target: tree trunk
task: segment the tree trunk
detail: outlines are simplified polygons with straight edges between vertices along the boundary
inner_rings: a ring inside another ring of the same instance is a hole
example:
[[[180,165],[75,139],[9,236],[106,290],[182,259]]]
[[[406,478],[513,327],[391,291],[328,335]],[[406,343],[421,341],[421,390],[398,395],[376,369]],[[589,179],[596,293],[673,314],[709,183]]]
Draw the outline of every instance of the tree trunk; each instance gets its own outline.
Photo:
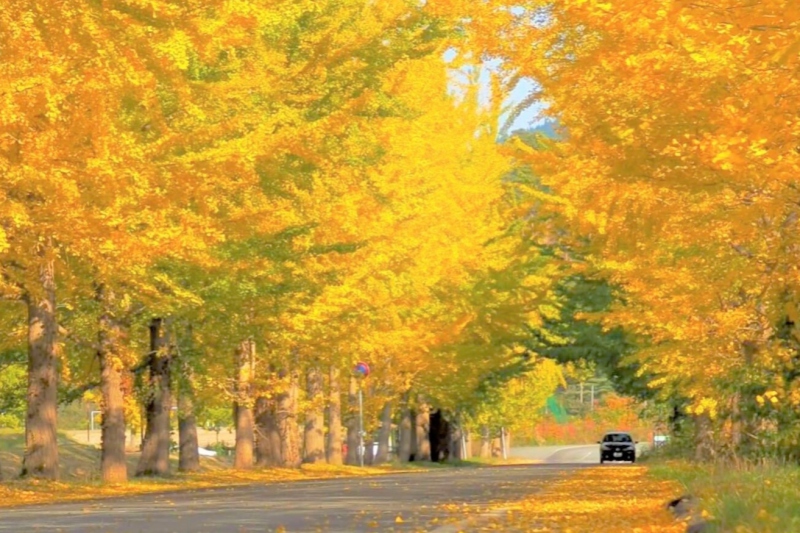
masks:
[[[275,399],[261,396],[256,403],[256,462],[258,467],[274,466],[278,466],[282,464],[281,455],[281,437],[276,410],[276,403]]]
[[[318,367],[313,366],[307,370],[307,393],[310,406],[306,418],[304,433],[304,463],[326,463],[325,449],[323,387],[323,377]]]
[[[491,439],[491,458],[502,458],[502,441],[499,436]]]
[[[200,470],[199,447],[198,435],[194,407],[193,395],[191,391],[187,392],[183,392],[183,387],[179,394],[178,406],[179,420],[179,470],[183,472],[192,472]]]
[[[415,432],[416,436],[416,448],[415,461],[431,461],[431,453],[429,437],[430,425],[430,408],[421,397],[418,401]]]
[[[253,467],[254,457],[254,420],[251,389],[255,362],[255,342],[250,339],[242,342],[236,352],[237,377],[236,388],[236,400],[234,404],[234,408],[236,427],[234,469],[249,469]]]
[[[296,468],[300,466],[301,462],[297,418],[297,400],[298,392],[297,375],[293,372],[288,374],[288,382],[285,386],[286,390],[278,395],[278,417],[281,441],[281,454],[282,466],[292,468]],[[282,377],[287,377],[287,373],[283,370]]]
[[[463,444],[463,431],[460,425],[454,424],[451,427],[449,443],[448,442],[450,456],[455,460],[459,460],[460,461],[465,459],[465,452]]]
[[[346,464],[351,465],[359,465],[359,447],[360,441],[358,433],[359,431],[358,391],[358,384],[355,377],[351,377],[349,382],[348,403],[347,434],[347,445]]]
[[[341,394],[339,380],[339,370],[335,367],[331,365],[329,374],[330,378],[329,389],[328,418],[327,459],[329,464],[338,465],[342,465],[342,432],[341,409]]]
[[[429,414],[429,434],[430,456],[432,462],[442,462],[447,460],[450,455],[451,427],[441,410],[436,410]]]
[[[710,417],[705,413],[698,415],[694,415],[695,429],[695,460],[699,462],[708,462],[714,458],[715,452],[713,445],[713,437]]]
[[[414,435],[412,421],[412,415],[408,400],[407,392],[403,397],[400,420],[399,429],[398,458],[400,462],[410,462],[412,453],[412,444]]]
[[[183,472],[192,472],[200,469],[199,446],[194,403],[195,394],[194,387],[194,373],[190,359],[194,352],[193,331],[190,324],[187,329],[187,342],[186,353],[181,353],[181,374],[179,378],[178,401],[179,436],[179,470]]]
[[[381,426],[379,434],[377,454],[374,459],[374,464],[380,464],[388,462],[390,458],[390,441],[392,425],[392,406],[391,402],[387,401],[382,411],[381,418]]]
[[[462,444],[463,442],[463,459],[467,460],[472,458],[472,439],[471,432],[465,429],[462,429],[463,435]]]
[[[480,459],[487,459],[492,457],[492,444],[491,440],[490,431],[486,425],[481,428],[481,436]]]
[[[59,475],[59,458],[57,440],[57,389],[58,377],[56,353],[57,327],[55,308],[55,291],[54,266],[52,260],[46,260],[40,271],[40,294],[27,294],[28,320],[28,365],[27,410],[25,429],[25,449],[22,466],[21,476],[57,480]]]
[[[98,343],[97,355],[101,372],[100,384],[102,397],[101,469],[103,482],[114,484],[126,483],[128,478],[125,448],[125,433],[124,398],[122,378],[123,363],[120,356],[119,345],[122,334],[121,327],[113,314],[114,294],[102,285],[98,290],[97,297],[102,307],[102,313],[99,320]]]
[[[172,348],[164,319],[157,318],[151,321],[150,328],[151,351],[148,357],[149,372],[148,395],[146,403],[146,428],[141,456],[136,469],[136,476],[167,475],[170,470],[169,458],[170,444],[170,414],[172,405],[171,384],[171,368]]]
[[[364,455],[365,453],[364,462],[365,465],[373,465],[375,457],[374,448],[374,442],[372,437],[366,437],[364,443]]]
[[[736,391],[731,398],[730,411],[731,428],[730,437],[730,452],[732,456],[737,457],[742,450],[743,438],[743,423],[740,406],[740,393]]]

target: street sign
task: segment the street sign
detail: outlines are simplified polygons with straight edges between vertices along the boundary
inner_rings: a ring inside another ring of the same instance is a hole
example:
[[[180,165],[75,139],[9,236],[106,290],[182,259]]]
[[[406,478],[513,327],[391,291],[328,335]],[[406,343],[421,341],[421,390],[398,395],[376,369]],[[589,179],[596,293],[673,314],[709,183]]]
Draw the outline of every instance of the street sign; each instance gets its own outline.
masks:
[[[362,377],[366,377],[370,374],[370,369],[367,363],[363,362],[359,362],[356,364],[354,369],[356,373],[361,374]]]

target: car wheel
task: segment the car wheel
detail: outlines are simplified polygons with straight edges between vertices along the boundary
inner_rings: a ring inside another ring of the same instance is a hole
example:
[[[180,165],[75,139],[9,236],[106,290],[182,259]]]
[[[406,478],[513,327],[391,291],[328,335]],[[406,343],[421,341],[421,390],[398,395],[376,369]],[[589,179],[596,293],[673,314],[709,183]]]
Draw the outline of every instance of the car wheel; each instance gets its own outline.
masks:
[[[630,460],[630,461],[632,464],[636,462],[636,457],[634,456],[632,456]]]

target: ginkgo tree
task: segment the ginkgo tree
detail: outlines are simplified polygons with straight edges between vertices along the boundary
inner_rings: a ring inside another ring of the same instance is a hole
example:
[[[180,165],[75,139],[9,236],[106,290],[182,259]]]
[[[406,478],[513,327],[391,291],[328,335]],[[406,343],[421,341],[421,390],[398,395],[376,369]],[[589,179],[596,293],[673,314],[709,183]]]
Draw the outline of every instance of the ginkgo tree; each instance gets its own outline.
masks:
[[[798,145],[797,90],[799,7],[791,3],[721,0],[699,4],[679,2],[521,2],[511,13],[503,39],[490,43],[492,54],[503,59],[510,84],[524,76],[537,82],[536,97],[546,103],[546,113],[558,121],[561,139],[544,151],[518,145],[539,176],[561,199],[551,204],[569,220],[572,231],[586,236],[592,273],[604,275],[620,288],[623,297],[604,320],[608,327],[623,326],[637,337],[642,347],[629,358],[664,396],[684,398],[699,427],[702,454],[708,450],[711,419],[722,419],[719,442],[736,449],[746,434],[755,431],[757,392],[772,392],[770,405],[796,405],[794,318],[798,285],[794,256],[796,246]]]
[[[301,458],[297,424],[304,423],[306,457],[320,460],[321,406],[329,403],[332,425],[355,357],[367,359],[386,379],[366,392],[371,420],[412,394],[422,413],[430,401],[453,404],[471,388],[455,391],[439,378],[461,372],[469,383],[507,360],[505,350],[519,329],[512,319],[528,320],[547,282],[529,284],[517,295],[514,279],[503,289],[484,282],[516,263],[511,256],[524,248],[502,238],[522,212],[506,205],[508,157],[497,145],[502,88],[495,78],[488,104],[479,78],[459,86],[453,70],[468,66],[495,44],[491,34],[514,20],[514,11],[471,1],[278,1],[262,5],[227,1],[82,3],[72,0],[56,5],[11,1],[0,14],[3,86],[0,92],[0,290],[13,317],[27,310],[29,361],[24,474],[54,479],[58,474],[56,419],[58,382],[69,385],[69,395],[99,386],[103,417],[103,480],[120,483],[126,479],[125,430],[137,400],[144,404],[145,439],[137,474],[168,473],[169,422],[177,388],[182,453],[196,446],[191,427],[197,410],[236,402],[238,468],[252,466],[253,424],[279,430],[281,440],[270,461],[293,466]],[[447,64],[442,56],[447,49],[459,49],[458,62]],[[498,325],[489,325],[500,308],[508,311]],[[326,456],[339,447],[332,431]],[[190,454],[181,458],[182,468],[192,469]],[[330,395],[321,397],[326,378]]]

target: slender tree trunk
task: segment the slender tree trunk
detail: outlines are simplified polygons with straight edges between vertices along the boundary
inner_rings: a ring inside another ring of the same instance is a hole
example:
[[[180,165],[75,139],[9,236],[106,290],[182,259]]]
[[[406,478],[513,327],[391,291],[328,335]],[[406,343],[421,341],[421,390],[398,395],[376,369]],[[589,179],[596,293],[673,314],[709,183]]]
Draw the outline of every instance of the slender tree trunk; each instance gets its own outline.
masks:
[[[713,437],[712,432],[711,421],[708,415],[704,413],[699,415],[694,415],[695,429],[695,459],[699,462],[706,462],[712,460],[714,456]]]
[[[179,416],[179,470],[183,472],[193,472],[200,470],[199,446],[198,435],[194,407],[193,394],[188,391],[183,393],[183,387],[179,394],[178,408]]]
[[[409,462],[411,458],[412,450],[413,433],[412,416],[409,404],[408,393],[403,395],[401,408],[399,428],[398,458],[400,462]]]
[[[730,445],[730,453],[736,458],[742,450],[743,436],[743,424],[740,406],[740,393],[736,391],[731,398],[730,410],[731,410],[730,418],[731,422]]]
[[[242,342],[238,348],[236,353],[237,373],[236,400],[234,407],[236,426],[235,448],[234,469],[249,469],[253,467],[254,457],[254,420],[251,389],[255,362],[255,343],[251,338]]]
[[[472,433],[464,428],[463,433],[463,460],[472,459]]]
[[[258,467],[273,466],[278,466],[282,464],[281,455],[281,437],[276,410],[276,402],[274,398],[269,398],[261,396],[256,403],[256,462]]]
[[[339,371],[335,366],[331,366],[329,373],[328,429],[327,448],[327,459],[330,464],[337,465],[342,464],[342,431],[341,408],[341,393],[339,381]]]
[[[431,452],[429,436],[430,428],[430,406],[420,397],[418,400],[418,406],[416,416],[416,450],[415,461],[431,461]]]
[[[27,411],[25,430],[25,440],[26,444],[21,473],[21,477],[36,477],[54,480],[59,477],[59,458],[57,440],[57,390],[58,376],[56,355],[57,327],[55,308],[55,286],[53,261],[48,259],[40,270],[40,293],[27,295],[28,319],[28,366]]]
[[[151,351],[148,357],[149,369],[148,397],[146,403],[146,427],[142,451],[136,470],[136,476],[167,475],[170,470],[169,458],[170,442],[170,413],[172,404],[171,385],[171,367],[172,349],[166,327],[165,320],[158,318],[151,321],[150,328]]]
[[[381,413],[381,426],[379,434],[377,454],[374,459],[374,464],[380,464],[388,462],[390,458],[390,441],[392,425],[392,405],[390,401],[387,401]]]
[[[281,377],[288,377],[288,382],[286,385],[286,390],[278,395],[278,416],[281,440],[281,450],[282,466],[292,468],[296,468],[300,466],[301,462],[297,418],[297,403],[298,389],[296,373],[292,372],[287,374],[284,370]]]
[[[347,434],[347,445],[346,464],[351,465],[359,465],[359,447],[360,441],[358,433],[359,429],[358,394],[358,384],[355,377],[351,377],[349,382],[348,403]]]
[[[450,439],[448,444],[451,457],[456,460],[465,460],[465,451],[463,445],[463,431],[461,425],[455,422],[451,427]]]
[[[480,459],[487,459],[492,457],[492,444],[489,427],[484,425],[481,429],[481,436]]]
[[[325,450],[323,388],[323,376],[318,367],[312,365],[307,372],[307,393],[310,406],[306,418],[304,433],[304,463],[322,463],[326,462]]]
[[[191,325],[187,328],[187,343],[186,352],[180,354],[181,375],[179,379],[178,400],[179,442],[179,470],[183,472],[192,472],[200,469],[199,446],[194,401],[195,394],[194,387],[194,373],[190,359],[194,351],[193,332]]]
[[[502,458],[502,440],[499,436],[491,440],[491,458]]]
[[[97,296],[102,308],[102,313],[99,320],[98,345],[97,355],[101,372],[102,415],[101,458],[101,466],[102,478],[105,483],[118,484],[126,483],[128,479],[125,446],[125,431],[124,400],[122,377],[123,363],[120,356],[119,345],[122,334],[121,328],[113,313],[114,295],[107,287],[100,286]]]

